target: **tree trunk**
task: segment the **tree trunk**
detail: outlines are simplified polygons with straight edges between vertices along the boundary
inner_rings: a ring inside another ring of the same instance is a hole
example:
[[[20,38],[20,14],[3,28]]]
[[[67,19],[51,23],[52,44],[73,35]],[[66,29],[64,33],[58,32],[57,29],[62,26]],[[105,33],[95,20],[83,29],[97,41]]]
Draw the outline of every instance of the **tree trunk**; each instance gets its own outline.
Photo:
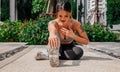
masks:
[[[50,0],[50,14],[54,14],[56,12],[56,8],[57,0]]]
[[[47,7],[46,12],[48,15],[49,12],[50,0],[47,1]]]
[[[1,0],[0,1],[0,22],[1,20]]]
[[[82,0],[80,0],[79,4],[80,3],[80,5],[78,6],[79,14],[78,14],[78,20],[81,21],[81,18],[82,18]],[[79,0],[78,0],[79,1]]]
[[[15,13],[15,0],[11,0],[10,3],[10,21],[15,21],[15,16],[16,18]]]
[[[17,6],[17,2],[15,2],[15,20],[18,20],[18,11]],[[16,1],[17,1],[18,0],[16,0]]]
[[[99,0],[95,0],[95,22],[98,22],[99,18],[98,16],[99,8],[98,9]]]

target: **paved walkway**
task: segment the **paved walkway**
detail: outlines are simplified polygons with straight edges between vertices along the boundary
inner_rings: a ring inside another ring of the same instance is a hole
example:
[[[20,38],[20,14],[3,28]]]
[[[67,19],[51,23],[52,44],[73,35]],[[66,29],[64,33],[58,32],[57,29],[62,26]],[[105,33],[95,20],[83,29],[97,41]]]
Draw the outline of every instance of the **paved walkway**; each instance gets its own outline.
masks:
[[[4,42],[0,43],[0,53],[9,52],[7,51],[13,50],[17,48],[19,48],[25,45],[27,43],[22,43],[18,42],[20,43],[12,42]]]
[[[120,30],[120,24],[116,25],[113,25],[113,28],[111,29],[110,27],[110,30],[116,30]]]
[[[1,43],[0,41],[0,61],[5,59],[11,56],[24,49],[26,44],[27,43],[22,43],[18,42],[20,43],[12,42],[3,42]]]
[[[116,48],[114,49],[119,49],[119,43],[110,43],[110,44],[106,42],[107,43],[95,43],[93,42],[86,46],[83,46],[84,52],[84,56],[80,59],[82,60],[61,60],[60,63],[61,61],[60,67],[54,68],[50,67],[49,62],[49,60],[44,60],[36,61],[34,58],[37,52],[40,51],[46,51],[46,46],[42,45],[31,45],[27,48],[11,57],[6,59],[2,61],[0,61],[0,65],[4,64],[4,65],[0,67],[0,72],[119,72],[120,70],[120,59],[112,57],[108,55],[97,51],[93,49],[90,48],[94,48],[92,47],[100,49],[98,48],[101,47],[99,48],[104,48],[108,46],[110,46],[108,47],[112,49]],[[10,61],[9,63],[5,63],[9,61]]]
[[[110,55],[115,57],[120,58],[120,42],[92,42],[87,46],[90,48],[103,53]]]

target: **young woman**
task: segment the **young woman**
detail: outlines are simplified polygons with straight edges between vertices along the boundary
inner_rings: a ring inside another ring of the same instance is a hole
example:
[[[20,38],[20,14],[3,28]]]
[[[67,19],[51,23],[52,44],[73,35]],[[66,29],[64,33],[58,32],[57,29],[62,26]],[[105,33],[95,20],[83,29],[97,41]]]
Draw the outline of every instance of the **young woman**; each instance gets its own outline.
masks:
[[[81,23],[76,20],[72,18],[71,5],[69,2],[65,2],[67,3],[62,3],[57,5],[56,9],[57,11],[56,15],[56,19],[53,20],[49,22],[48,26],[49,34],[48,42],[49,50],[49,57],[51,66],[58,66],[59,64],[59,63],[58,56],[59,58],[59,59],[72,60],[76,60],[80,59],[83,54],[83,50],[79,47],[76,47],[74,43],[72,42],[75,41],[78,43],[83,44],[88,44],[89,40],[86,34],[86,33],[83,28],[81,24]],[[57,56],[57,57],[55,56],[56,54]],[[60,57],[59,55],[60,53]]]

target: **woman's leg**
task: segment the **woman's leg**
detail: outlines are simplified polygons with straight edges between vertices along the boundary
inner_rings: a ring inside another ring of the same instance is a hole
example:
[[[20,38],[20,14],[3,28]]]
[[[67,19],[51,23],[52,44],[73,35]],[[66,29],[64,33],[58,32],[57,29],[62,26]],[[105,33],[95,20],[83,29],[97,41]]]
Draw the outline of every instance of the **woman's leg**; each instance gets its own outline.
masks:
[[[66,54],[68,54],[69,55],[69,59],[77,60],[80,59],[83,56],[83,49],[79,47],[74,47],[72,48],[72,51],[71,51],[72,53],[70,53],[66,51]],[[72,53],[73,53],[73,54]]]
[[[48,52],[49,56],[50,64],[52,67],[56,67],[59,66],[59,53],[60,41],[59,36],[58,38],[58,47],[56,48],[51,48],[49,45]]]
[[[71,60],[76,60],[80,59],[83,55],[83,51],[82,48],[78,47],[74,46],[76,45],[70,44],[68,45],[61,45],[60,50],[60,52],[61,56],[59,57],[60,59]]]

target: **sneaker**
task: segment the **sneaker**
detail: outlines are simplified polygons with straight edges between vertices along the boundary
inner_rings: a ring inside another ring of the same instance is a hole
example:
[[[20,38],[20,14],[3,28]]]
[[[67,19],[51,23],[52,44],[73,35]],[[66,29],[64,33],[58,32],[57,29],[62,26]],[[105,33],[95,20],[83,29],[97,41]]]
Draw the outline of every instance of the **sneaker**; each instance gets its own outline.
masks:
[[[50,65],[53,67],[58,67],[59,65],[59,48],[50,48],[49,51],[49,55]]]
[[[38,52],[35,58],[37,60],[48,60],[48,56],[42,53],[43,52]]]

